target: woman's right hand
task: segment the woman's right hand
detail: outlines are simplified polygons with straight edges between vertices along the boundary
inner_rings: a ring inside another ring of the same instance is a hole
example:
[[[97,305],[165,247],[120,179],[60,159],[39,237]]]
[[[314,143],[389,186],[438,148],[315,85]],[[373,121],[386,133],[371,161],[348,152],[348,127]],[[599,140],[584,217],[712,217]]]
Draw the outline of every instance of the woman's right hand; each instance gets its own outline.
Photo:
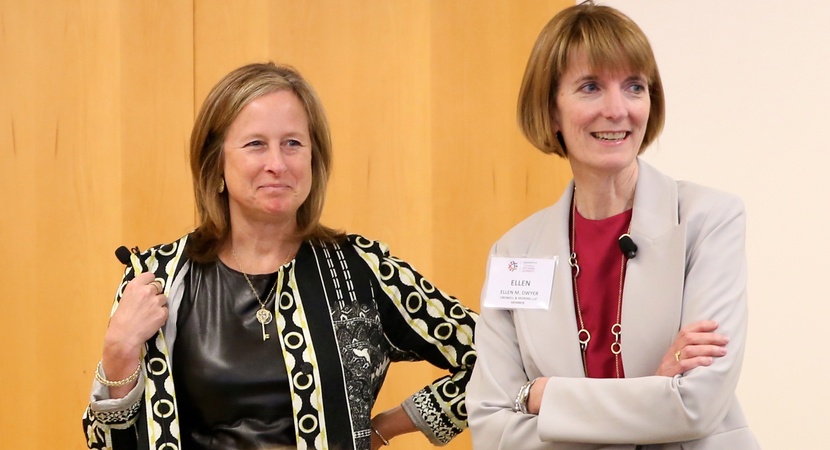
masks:
[[[696,367],[711,365],[715,358],[726,355],[726,344],[730,341],[727,336],[719,335],[714,332],[718,326],[716,322],[708,320],[703,320],[688,325],[682,328],[662,359],[655,375],[671,377],[684,373]]]
[[[164,325],[168,317],[167,298],[161,293],[160,283],[155,281],[154,273],[146,272],[138,275],[126,285],[119,304],[111,318],[106,332],[102,359],[102,363],[107,379],[114,381],[127,378],[135,371],[140,359],[142,346]],[[134,384],[110,389],[111,397],[116,398],[126,395],[134,385]]]

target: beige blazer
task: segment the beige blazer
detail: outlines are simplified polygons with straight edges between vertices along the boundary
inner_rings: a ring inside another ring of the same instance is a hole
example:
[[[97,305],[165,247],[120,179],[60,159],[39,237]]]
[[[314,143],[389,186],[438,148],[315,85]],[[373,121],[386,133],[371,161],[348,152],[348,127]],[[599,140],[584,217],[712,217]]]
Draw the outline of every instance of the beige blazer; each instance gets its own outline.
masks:
[[[640,160],[630,233],[640,250],[628,263],[625,279],[622,320],[622,357],[626,379],[585,379],[578,342],[570,269],[568,227],[573,183],[555,205],[538,212],[509,231],[494,245],[490,256],[542,258],[558,257],[549,310],[507,310],[484,308],[476,330],[478,358],[468,389],[467,405],[474,449],[532,450],[537,449],[759,449],[736,399],[735,390],[740,374],[747,327],[747,266],[745,254],[745,209],[737,197],[687,182],[677,182]],[[719,323],[718,332],[729,336],[728,353],[708,367],[701,367],[672,378],[652,375],[682,326],[705,318]],[[518,414],[511,410],[519,386],[536,377],[549,377],[539,415]]]

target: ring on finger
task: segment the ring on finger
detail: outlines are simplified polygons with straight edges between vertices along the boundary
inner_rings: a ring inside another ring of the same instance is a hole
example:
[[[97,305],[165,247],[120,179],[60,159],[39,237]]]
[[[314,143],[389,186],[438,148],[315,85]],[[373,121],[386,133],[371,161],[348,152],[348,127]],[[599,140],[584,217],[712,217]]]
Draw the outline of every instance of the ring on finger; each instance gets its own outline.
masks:
[[[676,351],[674,355],[677,362],[679,362],[681,360],[680,355],[681,355],[681,351],[679,350],[677,351]]]
[[[149,284],[155,287],[157,291],[157,295],[161,295],[163,293],[163,289],[161,281],[155,280]]]

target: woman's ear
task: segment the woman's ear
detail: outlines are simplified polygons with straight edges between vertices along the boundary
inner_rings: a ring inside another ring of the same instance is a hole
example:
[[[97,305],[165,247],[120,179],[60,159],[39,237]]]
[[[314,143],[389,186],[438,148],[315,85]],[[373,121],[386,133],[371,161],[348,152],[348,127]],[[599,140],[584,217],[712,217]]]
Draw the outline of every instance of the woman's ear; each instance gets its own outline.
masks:
[[[554,107],[552,107],[549,114],[550,118],[550,123],[551,131],[554,135],[561,131],[561,127],[559,123],[558,110]]]

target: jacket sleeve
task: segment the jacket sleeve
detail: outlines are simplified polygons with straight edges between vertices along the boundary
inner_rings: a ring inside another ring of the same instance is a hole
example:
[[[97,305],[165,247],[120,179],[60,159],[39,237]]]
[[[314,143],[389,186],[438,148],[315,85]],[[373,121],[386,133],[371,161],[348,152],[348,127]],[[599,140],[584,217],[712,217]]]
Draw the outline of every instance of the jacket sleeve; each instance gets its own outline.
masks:
[[[546,385],[539,416],[517,414],[511,411],[517,389],[528,379],[511,311],[485,310],[476,335],[480,358],[470,388],[470,418],[475,449],[581,449],[593,446],[666,443],[700,439],[715,433],[732,406],[742,363],[747,325],[747,313],[745,237],[745,212],[742,202],[734,196],[712,194],[696,204],[698,209],[693,215],[681,208],[681,216],[686,215],[686,246],[685,277],[682,291],[681,326],[704,319],[715,320],[719,325],[717,332],[730,338],[726,356],[716,359],[711,366],[697,368],[676,377],[649,376],[623,379],[598,379],[551,377]]]
[[[479,353],[479,359],[473,372],[468,391],[468,406],[470,413],[470,423],[473,448],[477,450],[485,449],[560,450],[592,450],[617,448],[633,450],[633,446],[611,447],[597,444],[568,442],[556,442],[542,439],[540,432],[540,416],[515,413],[512,408],[520,386],[529,380],[525,372],[511,311],[488,308],[483,310],[477,327],[476,338],[477,349],[485,350]],[[597,422],[591,422],[596,426]]]
[[[142,404],[144,380],[143,370],[139,375],[136,385],[127,396],[119,399],[111,399],[108,388],[94,378],[89,404],[84,413],[82,421],[89,449],[105,449],[124,450],[137,448],[137,433],[135,429]],[[127,268],[115,297],[112,312],[116,309],[124,288],[128,282],[132,280],[136,274],[134,268]]]
[[[153,407],[145,408],[148,385],[152,385],[157,399],[162,403],[168,400],[161,397],[157,385],[165,381],[153,380],[153,374],[148,374],[149,342],[143,353],[142,368],[135,388],[122,399],[111,399],[109,389],[94,379],[89,404],[83,416],[83,427],[86,434],[88,449],[128,450],[148,446],[147,423],[147,414],[159,415],[158,409]],[[133,252],[130,257],[132,263],[126,269],[116,293],[111,311],[111,315],[116,311],[125,287],[137,274],[149,271],[155,273],[157,278],[166,288],[169,281],[174,280],[174,274],[183,274],[187,272],[180,270],[186,259],[181,258],[187,235],[174,243],[149,248],[141,253]],[[167,350],[163,334],[159,333],[152,342],[153,347]],[[165,440],[171,440],[170,433],[162,432],[158,445],[163,445]],[[165,415],[165,425],[176,420],[175,414]],[[174,301],[169,297],[170,310],[175,310]],[[175,319],[170,319],[167,323],[175,325]],[[178,429],[178,425],[173,423],[172,428]],[[163,376],[170,369],[164,369]],[[167,290],[168,296],[173,291]],[[169,363],[164,365],[169,368]]]
[[[390,255],[388,248],[384,244],[357,237],[355,243],[358,252],[375,274],[384,295],[379,296],[378,307],[385,336],[394,350],[391,358],[396,361],[407,360],[414,361],[423,360],[449,372],[406,399],[402,406],[418,428],[436,445],[444,445],[467,427],[466,398],[466,387],[476,356],[473,341],[477,314],[434,286],[406,262]]]

